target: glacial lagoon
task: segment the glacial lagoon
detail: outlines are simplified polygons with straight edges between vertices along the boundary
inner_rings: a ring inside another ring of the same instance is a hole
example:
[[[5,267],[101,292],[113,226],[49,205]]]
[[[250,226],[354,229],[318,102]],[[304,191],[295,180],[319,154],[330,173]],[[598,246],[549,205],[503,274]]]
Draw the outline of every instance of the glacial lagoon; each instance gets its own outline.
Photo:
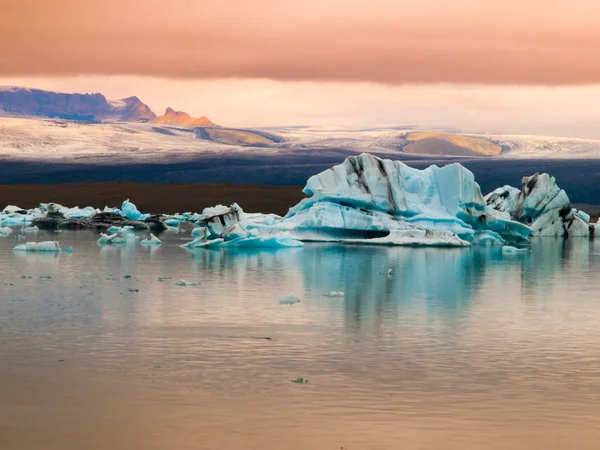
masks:
[[[16,234],[0,239],[0,265],[3,276],[0,297],[0,448],[13,450],[82,448],[89,449],[324,449],[596,449],[600,440],[600,276],[600,240],[531,238],[531,253],[505,255],[500,247],[420,248],[307,243],[303,248],[273,249],[181,249],[189,236],[173,232],[161,234],[162,246],[98,246],[98,234],[91,231],[38,232],[36,240],[57,240],[74,251],[70,254],[15,252]],[[279,304],[288,295],[301,300],[294,304]],[[180,279],[199,285],[176,286]]]

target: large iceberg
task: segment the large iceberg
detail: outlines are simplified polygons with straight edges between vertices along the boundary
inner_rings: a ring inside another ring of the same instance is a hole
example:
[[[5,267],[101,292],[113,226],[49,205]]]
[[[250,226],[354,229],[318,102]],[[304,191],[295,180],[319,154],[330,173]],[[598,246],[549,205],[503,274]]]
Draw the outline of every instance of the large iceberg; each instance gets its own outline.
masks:
[[[545,173],[535,175],[522,178],[522,190],[509,186],[498,188],[486,196],[487,204],[501,214],[508,220],[514,220],[527,225],[531,228],[533,236],[582,237],[593,236],[594,227],[590,223],[590,215],[571,207],[569,199],[565,191],[559,188],[554,178]]]
[[[414,169],[399,161],[384,160],[369,154],[348,157],[343,163],[310,178],[303,192],[309,196],[291,209],[287,215],[272,226],[290,231],[293,236],[300,240],[335,241],[395,245],[427,245],[464,246],[477,241],[480,235],[489,238],[493,236],[498,242],[526,240],[532,230],[526,225],[518,222],[488,206],[472,173],[459,164],[452,164],[442,167],[432,166],[423,170]]]

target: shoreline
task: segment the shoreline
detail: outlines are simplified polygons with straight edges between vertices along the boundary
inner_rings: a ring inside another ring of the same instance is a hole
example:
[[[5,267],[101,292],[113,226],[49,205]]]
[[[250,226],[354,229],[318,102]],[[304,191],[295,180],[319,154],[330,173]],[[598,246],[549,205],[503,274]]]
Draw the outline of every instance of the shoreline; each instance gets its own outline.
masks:
[[[8,205],[14,205],[27,209],[36,207],[41,203],[55,202],[70,207],[81,207],[90,206],[101,209],[105,206],[120,207],[123,201],[128,199],[134,203],[141,211],[154,214],[169,214],[189,212],[201,212],[204,208],[222,204],[228,206],[236,202],[247,212],[259,212],[285,215],[289,209],[305,197],[300,186],[271,186],[227,183],[203,183],[181,184],[121,182],[97,182],[89,183],[46,184],[5,184],[0,186],[1,209]]]

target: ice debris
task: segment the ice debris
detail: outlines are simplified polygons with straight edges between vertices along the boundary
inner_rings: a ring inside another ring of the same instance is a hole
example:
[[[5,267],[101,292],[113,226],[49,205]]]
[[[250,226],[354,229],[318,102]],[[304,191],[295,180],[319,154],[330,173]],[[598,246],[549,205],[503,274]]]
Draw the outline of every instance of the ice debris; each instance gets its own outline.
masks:
[[[0,236],[3,237],[9,236],[13,231],[13,229],[9,227],[1,227],[0,230]]]
[[[303,377],[297,377],[299,378],[293,379],[290,381],[293,383],[299,384],[308,383],[308,379],[304,379]]]
[[[200,283],[194,282],[192,282],[184,280],[179,280],[174,283],[175,285],[184,287],[185,286],[196,286]]]
[[[301,302],[301,300],[295,297],[291,296],[287,296],[285,297],[280,299],[279,302],[282,305],[293,305],[297,303]]]
[[[343,291],[330,291],[329,293],[325,294],[324,295],[324,296],[329,297],[342,297],[345,295]]]
[[[72,252],[72,248],[70,247],[63,249],[60,248],[59,242],[55,241],[46,241],[42,242],[29,242],[22,244],[18,244],[14,247],[13,251],[39,252]]]
[[[161,240],[156,237],[155,235],[151,233],[149,239],[142,239],[141,242],[142,245],[160,245],[162,244]]]

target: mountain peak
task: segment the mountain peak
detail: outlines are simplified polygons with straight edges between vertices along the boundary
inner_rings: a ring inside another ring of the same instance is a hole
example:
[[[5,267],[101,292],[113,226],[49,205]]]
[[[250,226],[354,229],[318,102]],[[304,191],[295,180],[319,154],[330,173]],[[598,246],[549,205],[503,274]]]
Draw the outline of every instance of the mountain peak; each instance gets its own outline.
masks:
[[[188,113],[181,111],[177,111],[170,107],[167,107],[163,116],[156,117],[152,122],[158,124],[165,124],[181,126],[188,126],[192,127],[196,126],[201,127],[213,127],[218,126],[205,116],[198,118],[191,117]]]

